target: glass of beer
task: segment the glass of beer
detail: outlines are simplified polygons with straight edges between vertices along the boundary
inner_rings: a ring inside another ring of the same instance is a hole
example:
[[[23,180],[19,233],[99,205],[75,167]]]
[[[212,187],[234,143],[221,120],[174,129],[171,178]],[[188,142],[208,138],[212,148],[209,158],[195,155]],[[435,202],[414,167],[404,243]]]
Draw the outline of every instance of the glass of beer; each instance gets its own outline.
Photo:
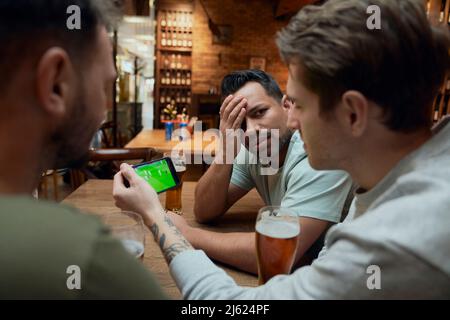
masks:
[[[186,158],[182,150],[175,150],[171,152],[164,153],[164,157],[168,157],[172,160],[180,182],[179,186],[166,192],[166,209],[171,211],[177,214],[182,214],[182,193],[183,177],[186,171]]]
[[[113,236],[120,240],[126,251],[142,261],[144,260],[145,240],[144,225],[142,217],[136,213],[128,211],[118,211],[103,216],[101,217],[104,223],[110,227]]]
[[[256,223],[256,245],[258,266],[259,284],[264,284],[270,279],[276,275],[281,274],[289,274],[293,265],[295,259],[300,231],[300,225],[298,217],[291,209],[275,206],[267,206],[260,209],[258,215]]]

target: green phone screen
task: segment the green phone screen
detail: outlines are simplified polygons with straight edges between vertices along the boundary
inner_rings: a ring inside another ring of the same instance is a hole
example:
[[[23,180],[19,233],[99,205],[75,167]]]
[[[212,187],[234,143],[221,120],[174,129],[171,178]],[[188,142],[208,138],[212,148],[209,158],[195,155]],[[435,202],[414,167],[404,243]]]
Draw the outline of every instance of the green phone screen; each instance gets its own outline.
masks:
[[[152,163],[138,167],[135,169],[138,175],[145,179],[155,190],[158,193],[176,186],[176,182],[173,177],[168,164],[166,160],[163,160]]]

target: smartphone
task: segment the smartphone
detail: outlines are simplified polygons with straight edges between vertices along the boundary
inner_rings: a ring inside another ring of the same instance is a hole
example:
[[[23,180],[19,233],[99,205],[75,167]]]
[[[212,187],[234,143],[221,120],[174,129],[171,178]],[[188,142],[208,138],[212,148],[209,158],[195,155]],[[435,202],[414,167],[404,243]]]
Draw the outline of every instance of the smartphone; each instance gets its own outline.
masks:
[[[177,187],[180,185],[180,181],[178,177],[174,166],[172,160],[168,157],[164,158],[145,163],[134,165],[133,167],[137,174],[145,180],[154,188],[157,193],[161,193],[166,191]]]

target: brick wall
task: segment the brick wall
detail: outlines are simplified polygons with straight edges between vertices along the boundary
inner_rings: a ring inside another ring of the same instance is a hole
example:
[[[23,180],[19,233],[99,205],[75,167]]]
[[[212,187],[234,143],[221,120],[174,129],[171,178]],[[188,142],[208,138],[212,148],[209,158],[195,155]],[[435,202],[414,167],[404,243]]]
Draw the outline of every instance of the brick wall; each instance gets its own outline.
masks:
[[[193,65],[192,84],[194,93],[206,93],[212,85],[220,88],[221,79],[231,71],[249,68],[250,56],[266,57],[266,72],[270,73],[279,82],[281,89],[285,91],[287,79],[287,70],[280,58],[275,42],[275,33],[287,24],[287,20],[275,21],[271,1],[265,0],[203,0],[205,7],[215,24],[229,24],[233,26],[233,40],[231,45],[222,45],[212,44],[212,34],[208,26],[208,19],[204,10],[199,1],[195,0],[193,54]]]

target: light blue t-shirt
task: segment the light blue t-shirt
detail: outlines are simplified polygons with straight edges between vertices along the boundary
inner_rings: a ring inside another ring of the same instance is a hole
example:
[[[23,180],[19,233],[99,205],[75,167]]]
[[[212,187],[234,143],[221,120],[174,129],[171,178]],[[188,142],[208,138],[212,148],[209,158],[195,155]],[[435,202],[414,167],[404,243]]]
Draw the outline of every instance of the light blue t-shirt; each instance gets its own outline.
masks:
[[[352,183],[350,177],[344,171],[316,171],[310,167],[299,132],[297,130],[291,138],[286,158],[283,166],[273,175],[261,175],[261,164],[256,164],[256,156],[243,147],[234,161],[231,183],[245,190],[256,188],[266,205],[279,205],[290,208],[301,217],[309,217],[334,222],[339,222],[344,204]]]

